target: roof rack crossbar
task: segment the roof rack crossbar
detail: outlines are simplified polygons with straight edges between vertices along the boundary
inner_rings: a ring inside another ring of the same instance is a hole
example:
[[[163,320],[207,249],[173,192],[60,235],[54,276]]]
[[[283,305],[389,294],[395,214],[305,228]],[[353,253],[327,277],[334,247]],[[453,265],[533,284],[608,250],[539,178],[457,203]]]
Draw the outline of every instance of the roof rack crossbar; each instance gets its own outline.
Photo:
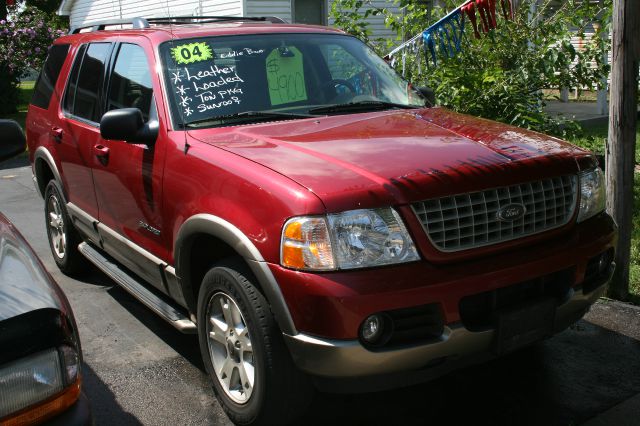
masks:
[[[91,28],[91,32],[92,31],[104,30],[107,26],[122,25],[126,25],[130,24],[135,29],[140,29],[149,28],[149,23],[147,19],[139,17],[134,17],[134,18],[100,21],[92,22],[79,26],[70,28],[69,34],[77,34],[86,29]]]
[[[220,21],[252,21],[278,23],[287,23],[282,18],[272,16],[246,17],[242,16],[171,16],[167,17],[158,17],[148,18],[147,21],[154,24],[163,23],[177,23],[174,21],[179,21],[178,24],[187,23],[193,23],[199,21],[215,22]]]

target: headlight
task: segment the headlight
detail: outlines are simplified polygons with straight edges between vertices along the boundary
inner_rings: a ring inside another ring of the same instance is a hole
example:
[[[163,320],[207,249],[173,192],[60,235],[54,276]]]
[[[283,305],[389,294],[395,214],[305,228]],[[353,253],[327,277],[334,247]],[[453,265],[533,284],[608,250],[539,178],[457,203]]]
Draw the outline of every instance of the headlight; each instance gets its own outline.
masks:
[[[67,346],[57,349],[53,348],[18,360],[0,367],[0,423],[9,425],[18,424],[22,425],[36,423],[55,415],[72,405],[79,398],[79,358],[73,349]],[[19,414],[12,416],[13,412]]]
[[[599,168],[580,173],[579,180],[581,193],[580,198],[580,208],[577,221],[581,222],[588,219],[601,212],[606,208],[606,190],[603,171]]]
[[[281,251],[281,262],[283,266],[298,269],[319,270],[351,269],[402,263],[420,259],[414,244],[397,212],[390,208],[368,210],[356,210],[335,214],[331,214],[326,217],[301,217],[290,219],[283,228]]]

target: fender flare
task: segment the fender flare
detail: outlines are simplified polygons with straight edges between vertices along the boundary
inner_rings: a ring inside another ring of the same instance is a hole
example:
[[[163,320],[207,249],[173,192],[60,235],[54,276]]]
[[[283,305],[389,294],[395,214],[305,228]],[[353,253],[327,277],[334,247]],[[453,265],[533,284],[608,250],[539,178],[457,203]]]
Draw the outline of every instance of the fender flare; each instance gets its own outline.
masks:
[[[258,281],[270,305],[277,322],[283,332],[290,335],[297,334],[294,323],[281,290],[276,280],[260,252],[246,235],[239,229],[229,222],[219,217],[209,214],[197,214],[188,218],[179,229],[175,242],[174,251],[174,257],[176,268],[176,272],[185,293],[192,291],[190,274],[188,263],[191,256],[191,246],[189,240],[197,235],[206,234],[222,240],[243,257]]]
[[[68,198],[62,179],[57,166],[53,157],[49,150],[45,146],[40,146],[35,150],[32,170],[33,174],[36,179],[36,187],[38,192],[42,198],[44,198],[44,194],[40,187],[40,183],[38,180],[38,166],[39,161],[44,161],[48,165],[54,176],[62,188],[63,192],[63,196],[66,202]]]

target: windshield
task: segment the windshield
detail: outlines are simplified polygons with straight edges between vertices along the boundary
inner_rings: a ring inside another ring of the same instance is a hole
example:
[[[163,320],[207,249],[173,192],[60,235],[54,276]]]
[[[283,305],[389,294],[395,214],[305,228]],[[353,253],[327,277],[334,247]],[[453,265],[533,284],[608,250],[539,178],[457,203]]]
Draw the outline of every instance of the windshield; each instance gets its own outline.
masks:
[[[425,107],[424,99],[384,61],[362,42],[351,36],[327,34],[263,34],[255,35],[205,37],[194,39],[179,39],[164,43],[160,48],[174,122],[181,127],[204,127],[235,124],[239,116],[245,121],[304,118],[313,115],[325,115],[331,113],[347,113],[394,107]]]

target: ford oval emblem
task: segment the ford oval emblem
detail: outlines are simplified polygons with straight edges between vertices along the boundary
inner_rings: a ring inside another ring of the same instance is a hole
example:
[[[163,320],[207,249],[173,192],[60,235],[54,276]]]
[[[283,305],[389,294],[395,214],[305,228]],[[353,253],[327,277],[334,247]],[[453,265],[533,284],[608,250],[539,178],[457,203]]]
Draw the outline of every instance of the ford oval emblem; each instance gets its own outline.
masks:
[[[507,221],[511,222],[520,219],[524,216],[526,212],[526,208],[521,204],[517,204],[513,203],[515,204],[510,204],[498,210],[497,215],[497,219],[501,221]]]

